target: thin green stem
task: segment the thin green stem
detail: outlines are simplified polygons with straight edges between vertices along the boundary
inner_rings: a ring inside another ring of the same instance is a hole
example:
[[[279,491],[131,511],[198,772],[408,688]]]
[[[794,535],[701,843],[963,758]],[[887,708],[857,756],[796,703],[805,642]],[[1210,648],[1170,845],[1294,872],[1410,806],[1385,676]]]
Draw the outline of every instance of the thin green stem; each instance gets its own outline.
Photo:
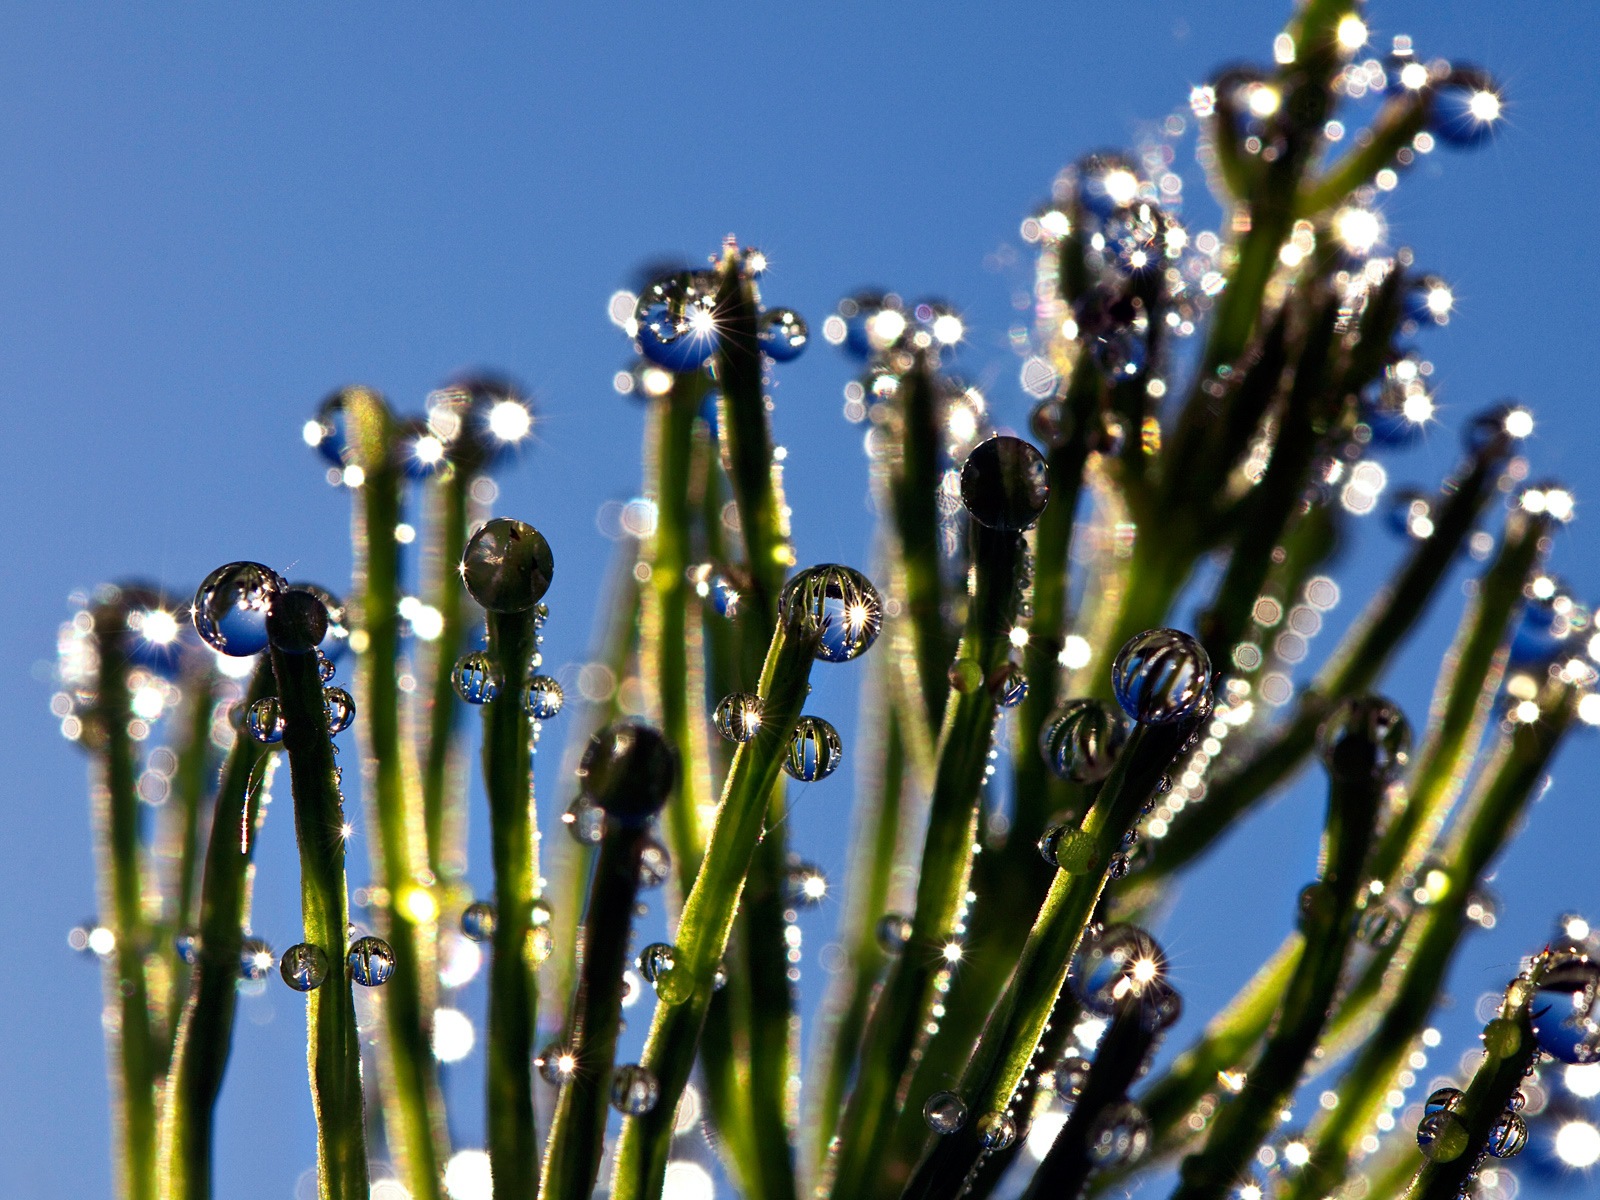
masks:
[[[201,884],[200,873],[203,857],[200,844],[201,814],[210,789],[210,777],[215,768],[217,751],[210,737],[216,699],[213,689],[218,679],[209,664],[189,668],[183,678],[184,701],[178,715],[181,731],[176,752],[177,760],[167,801],[176,827],[172,834],[176,844],[166,852],[176,859],[174,874],[176,892],[171,910],[170,936],[160,949],[168,968],[170,984],[165,1025],[168,1067],[176,1042],[181,1014],[189,991],[187,973],[177,953],[178,940],[194,928]]]

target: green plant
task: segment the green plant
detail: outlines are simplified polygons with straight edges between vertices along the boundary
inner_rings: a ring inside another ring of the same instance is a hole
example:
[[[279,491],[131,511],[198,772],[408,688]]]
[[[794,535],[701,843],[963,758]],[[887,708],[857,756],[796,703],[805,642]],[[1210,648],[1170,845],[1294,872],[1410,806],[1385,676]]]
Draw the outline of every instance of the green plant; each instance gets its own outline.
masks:
[[[1351,3],[1310,0],[1275,44],[1275,67],[1230,69],[1192,98],[1231,237],[1189,237],[1135,159],[1097,154],[1066,170],[1024,234],[1039,247],[1030,441],[990,433],[985,399],[944,372],[962,323],[951,310],[873,293],[847,299],[823,331],[867,362],[846,413],[865,422],[881,536],[871,575],[828,563],[796,572],[765,384],[810,336],[797,314],[761,306],[761,256],[730,241],[714,266],[653,281],[626,323],[642,358],[629,380],[648,402],[645,497],[613,588],[602,660],[643,699],[599,692],[578,723],[584,759],[545,883],[533,787],[535,747],[564,702],[538,651],[555,555],[531,525],[485,514],[478,485],[533,419],[513,385],[485,377],[450,383],[411,421],[360,387],[330,396],[306,429],[353,500],[357,571],[347,605],[252,562],[224,565],[200,585],[187,637],[175,601],[138,586],[103,588],[63,632],[59,716],[93,761],[102,923],[82,936],[105,962],[122,1188],[129,1197],[209,1195],[211,1119],[229,1050],[236,978],[272,969],[308,997],[308,1051],[323,1196],[368,1195],[368,1128],[379,1129],[410,1196],[481,1195],[450,1147],[433,1046],[442,939],[458,935],[490,945],[486,1109],[493,1196],[655,1198],[670,1186],[681,1104],[697,1070],[724,1167],[749,1199],[983,1196],[1001,1187],[1029,1128],[1049,1118],[1059,1127],[1024,1195],[1081,1195],[1174,1164],[1182,1200],[1264,1193],[1316,1200],[1363,1176],[1370,1195],[1455,1196],[1484,1161],[1519,1149],[1519,1086],[1544,1052],[1574,1063],[1600,1057],[1594,944],[1575,925],[1528,963],[1485,1032],[1483,1065],[1465,1091],[1430,1098],[1416,1137],[1380,1140],[1458,944],[1483,903],[1475,893],[1573,722],[1600,720],[1579,646],[1589,616],[1542,568],[1572,499],[1556,485],[1522,486],[1528,411],[1504,406],[1471,423],[1462,465],[1434,497],[1403,497],[1396,514],[1411,547],[1398,572],[1297,696],[1290,679],[1333,590],[1330,557],[1382,488],[1375,450],[1429,419],[1425,365],[1399,341],[1449,311],[1449,290],[1401,254],[1374,256],[1372,196],[1435,144],[1477,141],[1498,116],[1498,96],[1483,73],[1414,57],[1360,58],[1367,33]],[[1330,776],[1322,861],[1280,950],[1191,1046],[1148,1083],[1140,1077],[1183,1005],[1147,930],[1166,884],[1319,754]],[[823,884],[787,846],[784,776],[820,781],[839,764],[838,732],[804,708],[814,667],[863,657],[868,725],[838,969],[807,1085],[798,1095],[788,927]],[[1486,559],[1416,752],[1403,714],[1371,691],[1465,551]],[[304,939],[278,959],[248,933],[252,857],[278,756],[288,761],[301,862]],[[656,1002],[641,1062],[617,1063],[617,1035],[638,890],[666,882],[673,937],[638,954]],[[373,830],[372,934],[351,932],[338,735],[353,723]],[[479,899],[466,886],[464,710],[478,707],[494,889]],[[426,510],[422,596],[403,600],[396,534],[407,488]],[[1373,124],[1340,153],[1333,118],[1356,87],[1389,95]],[[371,1073],[363,1080],[355,988],[381,988]],[[1311,1119],[1278,1131],[1308,1077],[1336,1071]],[[152,839],[140,836],[140,787],[157,775],[168,795]],[[1009,757],[1009,805],[989,781]],[[1194,634],[1167,627],[1193,609]]]

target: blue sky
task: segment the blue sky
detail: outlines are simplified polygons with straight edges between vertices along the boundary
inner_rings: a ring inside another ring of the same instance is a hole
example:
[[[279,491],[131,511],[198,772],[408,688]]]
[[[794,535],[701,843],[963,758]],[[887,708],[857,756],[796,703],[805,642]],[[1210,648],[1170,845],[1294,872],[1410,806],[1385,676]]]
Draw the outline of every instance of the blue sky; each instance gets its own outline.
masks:
[[[489,2],[445,12],[414,4],[254,9],[6,5],[0,59],[0,392],[10,468],[0,479],[1,746],[0,947],[15,967],[1,996],[0,1193],[41,1198],[106,1194],[110,1178],[96,972],[67,953],[64,931],[94,908],[82,760],[48,716],[47,664],[68,592],[103,580],[145,575],[183,589],[227,559],[256,558],[337,587],[348,574],[346,497],[327,488],[298,431],[322,394],[343,382],[369,382],[411,412],[432,384],[465,364],[498,365],[530,382],[542,407],[537,446],[502,482],[501,511],[537,523],[559,557],[547,658],[560,665],[581,658],[608,549],[593,514],[637,487],[639,414],[609,383],[628,350],[605,316],[606,297],[646,258],[707,255],[730,230],[772,255],[766,298],[820,322],[840,295],[865,282],[952,299],[973,330],[960,369],[988,385],[999,421],[1020,427],[1027,411],[1006,337],[1018,275],[986,268],[1063,164],[1088,149],[1127,144],[1141,123],[1165,117],[1219,63],[1267,58],[1286,6],[1129,0],[1115,6],[902,4],[571,6],[560,12]],[[1598,14],[1591,6],[1390,1],[1368,13],[1376,37],[1409,32],[1423,52],[1485,62],[1507,82],[1507,128],[1481,153],[1431,156],[1384,205],[1395,238],[1457,284],[1459,317],[1428,340],[1450,427],[1390,467],[1396,483],[1431,482],[1450,464],[1462,415],[1505,394],[1523,398],[1540,416],[1534,471],[1570,482],[1581,504],[1555,564],[1586,596],[1600,595],[1585,499],[1600,495],[1591,371],[1600,258],[1591,223],[1600,177]],[[1311,865],[1313,795],[1296,793],[1218,854],[1166,931],[1191,1007],[1179,1043],[1275,942]],[[1469,1045],[1474,997],[1503,981],[1561,908],[1600,908],[1593,858],[1595,741],[1578,738],[1495,885],[1507,903],[1499,929],[1476,938],[1458,973],[1445,1044]],[[222,1195],[287,1195],[313,1156],[296,1005],[275,991],[245,1007],[222,1116]],[[859,435],[838,414],[849,365],[820,343],[781,373],[777,409],[801,561],[865,562],[868,526]],[[265,845],[256,926],[280,947],[296,939],[293,860],[285,805]],[[811,857],[840,868],[848,785],[843,774],[803,798],[794,837]],[[1387,685],[1417,715],[1454,615],[1436,618]],[[1362,594],[1392,547],[1375,530],[1345,589]],[[819,707],[849,714],[857,678],[844,669],[818,689]],[[1222,896],[1247,888],[1260,919],[1223,917]],[[827,940],[826,910],[807,938]]]

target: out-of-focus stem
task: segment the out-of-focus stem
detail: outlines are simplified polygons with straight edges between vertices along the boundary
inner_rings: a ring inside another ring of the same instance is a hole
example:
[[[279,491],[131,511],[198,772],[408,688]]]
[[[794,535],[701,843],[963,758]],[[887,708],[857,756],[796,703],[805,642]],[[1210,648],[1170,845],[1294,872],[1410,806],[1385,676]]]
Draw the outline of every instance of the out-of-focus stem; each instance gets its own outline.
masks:
[[[216,750],[211,740],[211,726],[214,715],[216,674],[208,665],[192,665],[183,678],[184,702],[177,715],[182,728],[177,749],[177,766],[172,778],[168,801],[175,822],[174,841],[176,895],[170,912],[172,936],[160,950],[175,981],[183,977],[177,954],[177,940],[194,928],[203,858],[200,843],[201,811],[209,792],[209,780],[216,763]],[[165,1030],[168,1061],[176,1043],[180,1017],[189,989],[174,982],[169,994]]]
[[[403,736],[399,686],[400,633],[398,545],[393,533],[400,520],[401,469],[396,461],[394,420],[383,398],[365,389],[353,388],[342,393],[350,457],[364,471],[364,481],[354,494],[353,542],[355,569],[350,605],[357,615],[355,636],[365,636],[357,657],[357,701],[362,739],[363,787],[376,828],[374,874],[386,898],[383,927],[396,959],[382,1006],[386,1035],[380,1039],[381,1096],[388,1139],[405,1186],[417,1200],[439,1196],[444,1145],[443,1107],[431,1046],[430,1027],[436,981],[437,921],[419,774],[412,743]]]
[[[534,802],[529,721],[523,709],[522,688],[509,682],[523,680],[535,646],[536,618],[529,612],[487,614],[488,650],[503,682],[498,694],[483,706],[482,772],[488,799],[496,913],[490,965],[487,1053],[487,1146],[493,1170],[494,1200],[529,1200],[539,1194],[539,1168],[534,1117],[531,1068],[537,1025],[536,954],[532,923],[538,878],[538,835]]]
[[[269,662],[262,657],[234,722],[235,738],[224,763],[213,812],[200,889],[196,954],[176,1031],[172,1065],[164,1091],[159,1138],[158,1187],[163,1200],[207,1200],[211,1192],[214,1111],[229,1056],[242,954],[243,930],[248,915],[253,855],[263,810],[262,799],[269,788],[273,751],[255,743],[244,730],[242,718],[256,700],[274,693],[275,681]]]
[[[324,952],[329,968],[327,979],[308,995],[308,1062],[317,1130],[319,1194],[325,1200],[369,1200],[360,1050],[347,957],[349,910],[345,865],[345,829],[339,780],[316,654],[285,654],[274,648],[272,662],[284,724],[283,745],[289,760],[301,870],[301,891],[304,940]]]

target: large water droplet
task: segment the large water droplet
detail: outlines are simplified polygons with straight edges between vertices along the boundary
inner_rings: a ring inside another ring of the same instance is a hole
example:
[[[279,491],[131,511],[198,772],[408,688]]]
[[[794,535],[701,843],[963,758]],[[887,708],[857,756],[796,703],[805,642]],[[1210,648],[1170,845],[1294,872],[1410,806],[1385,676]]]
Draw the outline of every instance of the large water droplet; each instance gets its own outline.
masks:
[[[1121,925],[1107,930],[1103,937],[1084,951],[1079,968],[1074,974],[1076,990],[1087,1008],[1102,1016],[1113,1016],[1124,1001],[1142,998],[1155,991],[1158,981],[1163,981],[1167,970],[1164,953],[1154,938],[1144,930],[1132,925]]]
[[[861,573],[851,568],[834,564],[822,564],[801,572],[788,581],[780,595],[780,610],[785,617],[797,606],[807,624],[820,637],[816,657],[822,661],[838,663],[851,660],[866,652],[878,637],[882,622],[882,603],[875,586]]]
[[[832,725],[819,717],[803,716],[798,722],[783,762],[784,769],[793,778],[803,783],[824,780],[835,771],[842,755],[842,747],[838,734]]]
[[[979,1118],[975,1127],[975,1133],[979,1144],[988,1150],[995,1151],[1006,1149],[1015,1141],[1017,1131],[1016,1122],[1010,1114],[996,1111],[984,1114]]]
[[[910,919],[903,914],[891,913],[881,917],[875,928],[875,938],[880,948],[885,954],[893,956],[902,953],[913,934],[913,925]]]
[[[263,939],[248,937],[242,940],[240,951],[240,976],[247,981],[258,981],[265,978],[274,965],[275,957],[269,945]]]
[[[792,309],[778,308],[763,313],[759,320],[758,335],[762,350],[777,362],[786,362],[795,359],[802,353],[808,341],[808,327],[803,317]]]
[[[659,1000],[666,1005],[680,1004],[688,999],[693,989],[693,981],[687,968],[679,963],[676,948],[664,943],[655,943],[642,950],[639,959],[640,974],[654,986]]]
[[[338,687],[327,687],[323,691],[324,702],[330,733],[337,735],[350,727],[356,714],[355,702],[348,691]]]
[[[1425,1157],[1435,1162],[1450,1162],[1457,1158],[1466,1150],[1469,1140],[1467,1130],[1458,1116],[1451,1110],[1441,1110],[1423,1117],[1418,1125],[1416,1136],[1418,1145]]]
[[[1211,700],[1212,670],[1208,655],[1195,639],[1180,631],[1162,628],[1135,635],[1122,648],[1113,664],[1113,687],[1120,706],[1129,717],[1142,724],[1166,724],[1197,714]]]
[[[1331,777],[1354,782],[1366,780],[1385,784],[1397,777],[1408,763],[1411,738],[1409,723],[1396,705],[1382,697],[1368,696],[1345,699],[1321,726],[1318,737],[1320,753]]]
[[[521,612],[533,608],[547,592],[553,577],[553,555],[543,535],[531,525],[509,518],[496,518],[487,522],[471,536],[463,554],[461,570],[464,583],[470,595],[485,609],[494,612]]]
[[[309,992],[321,986],[328,976],[328,957],[321,948],[309,943],[299,943],[290,947],[283,955],[279,965],[280,973],[285,983],[296,991]]]
[[[439,469],[445,458],[471,473],[492,465],[509,453],[529,435],[534,423],[532,405],[520,385],[502,375],[479,373],[448,383],[428,396],[426,429],[401,441],[405,467],[413,476],[430,474]]]
[[[610,1096],[612,1106],[624,1115],[639,1116],[654,1110],[659,1098],[659,1084],[652,1072],[639,1064],[627,1064],[617,1068],[613,1078]]]
[[[744,743],[752,740],[760,728],[763,711],[762,703],[759,696],[745,692],[736,692],[724,697],[717,705],[714,714],[714,724],[720,735],[726,740],[737,743]]]
[[[1109,775],[1126,736],[1126,729],[1118,714],[1108,705],[1092,699],[1067,700],[1053,715],[1041,734],[1041,748],[1045,761],[1058,777],[1079,784],[1100,782]]]
[[[654,282],[645,289],[638,300],[634,315],[637,326],[636,340],[640,353],[652,362],[675,372],[698,370],[714,354],[718,343],[716,291],[718,282],[710,272],[679,272]]]
[[[1143,1156],[1148,1148],[1151,1134],[1150,1123],[1139,1108],[1131,1103],[1125,1102],[1104,1110],[1090,1127],[1088,1138],[1089,1156],[1096,1165],[1103,1168],[1135,1162]]]
[[[528,681],[524,697],[524,709],[530,717],[539,720],[552,719],[560,713],[564,703],[564,692],[558,680],[546,675],[534,675]]]
[[[357,939],[348,950],[347,961],[354,982],[366,987],[375,987],[384,984],[391,976],[395,968],[395,956],[389,944],[381,938],[369,935]]]
[[[480,705],[493,701],[499,694],[501,683],[500,673],[492,657],[485,652],[477,651],[463,655],[456,663],[452,672],[452,684],[459,697],[469,704]]]
[[[577,1065],[576,1056],[560,1042],[551,1042],[539,1054],[536,1063],[541,1076],[548,1084],[558,1087],[566,1082],[575,1073]]]
[[[1063,1057],[1053,1071],[1053,1082],[1056,1093],[1067,1104],[1075,1103],[1081,1095],[1092,1068],[1092,1063],[1089,1058],[1076,1054]]]
[[[1426,122],[1428,130],[1446,145],[1464,149],[1477,147],[1490,140],[1501,123],[1501,104],[1498,91],[1490,78],[1480,72],[1458,73],[1430,88]]]
[[[969,1113],[967,1105],[956,1092],[940,1091],[929,1096],[923,1107],[924,1120],[930,1130],[941,1136],[955,1133],[965,1126]]]
[[[1600,1061],[1600,966],[1580,951],[1556,951],[1541,975],[1531,1007],[1534,1034],[1541,1050],[1564,1063],[1585,1064]]]
[[[471,903],[463,911],[460,923],[463,934],[473,942],[484,943],[492,940],[496,925],[496,909],[491,901],[479,900]]]
[[[284,731],[284,720],[277,697],[263,697],[252,704],[246,716],[246,728],[252,739],[260,743],[269,744],[281,742]]]
[[[247,657],[259,653],[268,646],[267,621],[273,598],[286,589],[285,581],[268,567],[255,562],[241,561],[224,565],[211,572],[197,589],[193,607],[194,624],[199,636],[215,650],[228,656]]]
[[[1094,837],[1070,823],[1059,823],[1049,827],[1039,839],[1038,848],[1041,855],[1048,864],[1072,874],[1087,874],[1093,865],[1095,842]]]
[[[975,521],[987,527],[1016,532],[1031,528],[1043,513],[1049,498],[1048,469],[1044,458],[1036,448],[1022,439],[1002,435],[991,438],[974,448],[963,464],[960,475],[960,490],[962,502]]]
[[[1436,1088],[1427,1098],[1424,1107],[1424,1115],[1430,1115],[1435,1112],[1459,1109],[1465,1099],[1463,1091],[1450,1085]]]
[[[583,754],[576,774],[584,794],[610,817],[630,826],[646,821],[664,806],[677,780],[677,756],[671,744],[659,730],[637,721],[618,721],[594,734]]]
[[[605,811],[581,794],[569,806],[561,818],[570,835],[579,845],[594,845],[600,843],[605,831]]]

